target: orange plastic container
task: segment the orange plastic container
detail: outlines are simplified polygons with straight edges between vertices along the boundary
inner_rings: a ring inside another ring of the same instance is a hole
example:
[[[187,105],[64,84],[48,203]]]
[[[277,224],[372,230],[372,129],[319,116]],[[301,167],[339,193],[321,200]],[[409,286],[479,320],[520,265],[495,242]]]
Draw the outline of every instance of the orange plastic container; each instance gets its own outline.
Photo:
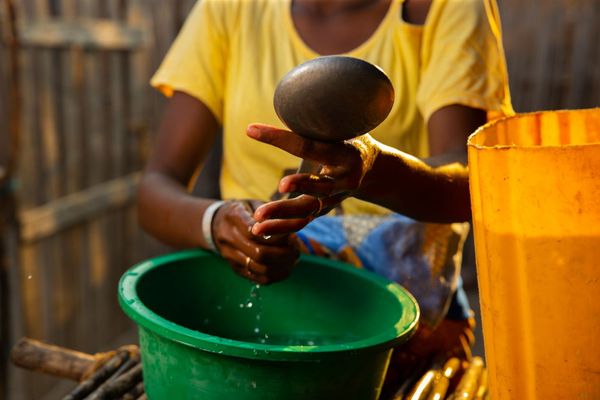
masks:
[[[514,116],[485,125],[469,138],[469,159],[472,209],[484,339],[492,399],[600,399],[600,109],[546,112]]]

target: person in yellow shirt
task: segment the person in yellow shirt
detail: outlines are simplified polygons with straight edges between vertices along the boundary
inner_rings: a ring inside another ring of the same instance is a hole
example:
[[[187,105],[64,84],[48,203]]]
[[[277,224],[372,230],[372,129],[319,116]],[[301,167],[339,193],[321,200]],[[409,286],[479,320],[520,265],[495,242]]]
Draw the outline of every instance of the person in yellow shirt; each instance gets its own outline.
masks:
[[[289,70],[303,62],[322,55],[341,54],[363,59],[380,67],[392,81],[396,94],[396,101],[387,119],[370,134],[376,140],[437,165],[466,160],[466,137],[492,114],[508,114],[512,112],[495,0],[201,0],[194,7],[181,31],[152,80],[151,84],[170,98],[157,137],[156,146],[142,177],[138,202],[140,222],[146,230],[162,241],[178,247],[200,247],[220,253],[238,274],[260,283],[276,282],[289,275],[300,253],[294,233],[269,237],[253,234],[254,210],[261,204],[274,198],[279,180],[299,165],[299,157],[247,137],[245,128],[254,121],[282,127],[271,104],[276,85]],[[220,188],[224,200],[194,197],[187,189],[221,131],[223,142]],[[355,198],[347,198],[337,209],[346,215],[386,215],[390,210]]]
[[[261,282],[270,281],[275,270],[278,279],[285,278],[298,253],[286,249],[290,243],[286,237],[274,243],[248,235],[246,226],[253,222],[246,202],[228,202],[210,210],[213,230],[202,232],[203,214],[215,200],[193,198],[186,189],[222,128],[224,146],[220,185],[223,199],[269,200],[285,170],[294,170],[300,161],[297,157],[252,140],[245,135],[246,125],[257,121],[281,127],[272,105],[274,89],[281,78],[296,65],[320,55],[343,54],[364,59],[381,67],[391,79],[396,92],[396,101],[388,118],[370,134],[380,142],[421,158],[434,165],[466,158],[466,136],[486,120],[486,112],[511,113],[511,108],[496,8],[493,0],[275,0],[201,0],[196,5],[151,83],[170,98],[157,138],[156,148],[145,170],[140,189],[140,219],[143,226],[161,240],[180,247],[216,248],[244,275]],[[385,209],[350,198],[341,207],[347,214],[372,214],[389,212]],[[268,269],[261,257],[277,259],[276,266]]]

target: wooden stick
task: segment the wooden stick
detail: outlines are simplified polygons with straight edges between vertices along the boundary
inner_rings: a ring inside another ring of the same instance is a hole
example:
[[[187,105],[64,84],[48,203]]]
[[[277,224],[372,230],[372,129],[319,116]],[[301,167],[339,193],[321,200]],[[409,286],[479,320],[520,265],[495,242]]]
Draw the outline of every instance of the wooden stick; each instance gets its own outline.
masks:
[[[140,359],[139,354],[137,355],[132,355],[130,352],[130,358],[113,374],[109,380],[110,381],[114,380],[134,367],[138,364],[140,363]]]
[[[405,399],[410,400],[420,400],[427,399],[429,394],[434,386],[436,380],[439,379],[439,371],[434,369],[430,369],[425,373],[405,398]]]
[[[58,346],[50,345],[44,343],[33,339],[25,338],[21,338],[13,347],[11,353],[11,361],[16,365],[23,368],[31,370],[45,373],[78,381],[82,379],[88,371],[92,370],[98,359],[92,355],[63,348]]]
[[[483,358],[479,357],[474,357],[471,361],[460,381],[454,394],[449,398],[453,399],[470,400],[475,399],[479,386],[480,378],[484,368]]]
[[[140,395],[144,394],[144,386],[143,382],[139,382],[137,385],[123,396],[122,400],[137,400]]]
[[[128,399],[134,400],[144,393],[139,348],[134,345],[123,346],[113,351],[92,355],[67,349],[57,346],[49,345],[39,341],[23,337],[12,349],[11,358],[15,365],[28,369],[80,381],[82,382],[62,400],[76,400],[80,399],[93,400],[112,399],[119,398],[128,392]]]
[[[102,385],[85,400],[110,400],[119,398],[141,382],[142,378],[142,365],[138,362],[135,366],[114,380],[111,379]]]
[[[488,373],[486,368],[484,367],[480,377],[479,386],[475,398],[477,400],[484,400],[486,397],[488,393]]]
[[[432,390],[428,397],[428,400],[441,400],[445,399],[450,383],[451,379],[455,376],[457,372],[461,367],[461,362],[458,358],[454,357],[446,361],[443,367],[440,375],[435,382]]]
[[[65,400],[81,400],[90,394],[109,378],[118,370],[120,366],[128,360],[130,356],[128,351],[120,350],[103,365],[94,372],[89,378],[85,380],[70,393],[62,399]]]
[[[411,390],[416,384],[419,380],[422,375],[427,372],[431,363],[429,360],[424,359],[419,361],[415,367],[408,376],[405,377],[403,382],[399,388],[395,391],[390,400],[402,400]]]
[[[18,165],[22,128],[22,121],[21,117],[22,111],[22,97],[19,62],[19,50],[20,44],[18,35],[16,7],[13,0],[9,0],[5,2],[8,18],[8,27],[6,41],[9,49],[10,87],[9,118],[9,133],[10,137],[8,159],[5,173],[7,178],[12,176]]]

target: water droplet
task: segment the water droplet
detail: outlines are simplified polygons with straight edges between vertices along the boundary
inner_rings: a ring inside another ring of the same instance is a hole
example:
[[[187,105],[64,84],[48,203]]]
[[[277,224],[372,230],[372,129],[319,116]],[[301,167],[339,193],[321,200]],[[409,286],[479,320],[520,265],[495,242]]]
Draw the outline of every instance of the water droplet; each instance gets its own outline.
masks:
[[[308,340],[307,345],[312,346],[316,345],[315,344],[315,342],[311,340]]]
[[[257,349],[253,349],[253,353],[254,355],[258,355],[258,350]]]
[[[251,384],[252,388],[255,389],[257,388],[257,385],[255,381],[252,381]]]
[[[259,327],[255,327],[254,332],[258,334],[259,332],[260,334],[260,328]]]
[[[221,309],[222,311],[222,306],[221,305],[217,305],[216,309],[220,311]]]
[[[248,302],[246,305],[247,308],[252,308],[253,304],[252,302]]]
[[[32,279],[32,275],[31,274],[27,276],[27,279],[30,280]]]
[[[244,304],[242,303],[240,303],[239,306],[240,308],[244,308]]]

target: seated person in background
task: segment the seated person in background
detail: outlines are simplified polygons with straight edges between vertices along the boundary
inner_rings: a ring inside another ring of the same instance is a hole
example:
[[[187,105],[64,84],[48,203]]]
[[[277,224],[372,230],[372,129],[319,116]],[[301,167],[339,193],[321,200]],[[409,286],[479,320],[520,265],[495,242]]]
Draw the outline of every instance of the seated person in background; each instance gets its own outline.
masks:
[[[152,80],[154,86],[170,97],[153,152],[143,174],[138,201],[140,222],[147,231],[165,243],[184,248],[199,247],[220,253],[238,274],[259,283],[269,283],[284,279],[289,275],[299,256],[298,247],[328,239],[306,229],[308,241],[299,242],[293,229],[283,229],[285,233],[268,238],[255,231],[269,225],[255,225],[254,211],[261,203],[278,198],[276,188],[281,177],[296,169],[299,159],[285,152],[248,138],[245,133],[247,125],[256,121],[281,126],[272,105],[276,85],[289,70],[303,62],[321,55],[342,54],[363,59],[379,66],[386,72],[395,88],[396,101],[390,115],[371,135],[380,142],[427,160],[432,166],[466,159],[466,137],[485,121],[489,112],[509,114],[511,110],[495,0],[289,0],[273,1],[251,0],[201,0],[196,4],[178,37]],[[414,357],[428,356],[439,351],[468,356],[468,346],[463,346],[470,329],[466,307],[461,307],[455,281],[451,288],[452,302],[443,302],[428,329],[422,352]],[[400,241],[416,222],[395,214],[391,225],[385,225],[391,210],[351,197],[343,201],[324,205],[341,217],[340,230],[355,226],[352,216],[365,217],[360,238],[370,238],[370,233],[383,226],[387,237]],[[223,154],[220,181],[221,193],[226,202],[192,196],[187,189],[221,130],[223,137]],[[457,239],[449,246],[446,226],[442,266],[461,248]],[[344,257],[370,269],[381,260],[361,260],[357,254]],[[399,196],[420,188],[398,180]],[[438,197],[440,207],[451,207],[462,199]],[[376,196],[368,199],[398,210],[404,209]],[[426,219],[432,210],[422,209],[411,216]],[[382,265],[400,268],[398,260],[392,259]],[[306,196],[297,201],[320,203],[313,196]],[[448,222],[456,219],[434,217],[437,222]],[[430,230],[418,228],[421,236]]]

